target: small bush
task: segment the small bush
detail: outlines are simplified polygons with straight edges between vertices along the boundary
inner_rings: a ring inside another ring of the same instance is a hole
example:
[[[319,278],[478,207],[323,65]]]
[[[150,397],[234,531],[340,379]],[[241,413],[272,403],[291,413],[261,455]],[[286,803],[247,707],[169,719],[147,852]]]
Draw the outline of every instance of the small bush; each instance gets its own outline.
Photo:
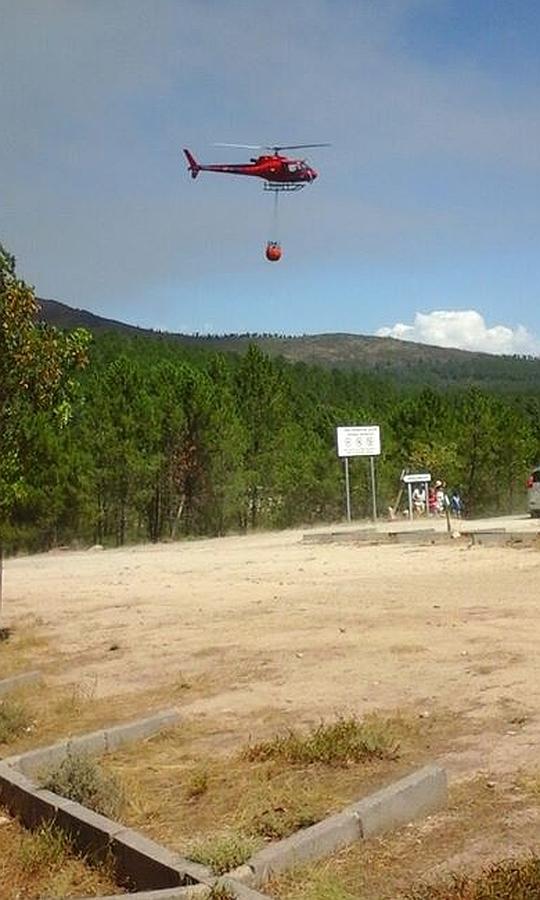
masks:
[[[7,699],[0,702],[0,744],[5,743],[17,737],[30,727],[31,723],[31,718],[26,708],[21,703]]]
[[[214,885],[211,889],[208,895],[208,900],[235,900],[237,895],[230,888],[225,885]]]
[[[321,817],[307,807],[287,807],[281,806],[263,810],[259,813],[255,814],[251,822],[251,831],[256,835],[272,840],[279,840],[293,834],[296,830],[315,824]]]
[[[35,874],[44,869],[53,869],[63,864],[68,856],[73,852],[68,838],[64,832],[48,823],[33,832],[25,833],[19,848],[19,861],[22,869],[28,875]]]
[[[455,875],[448,881],[434,885],[421,885],[404,894],[404,900],[537,900],[540,896],[540,857],[532,856],[522,860],[507,860],[493,865],[483,871],[478,876]]]
[[[399,754],[399,745],[392,720],[373,715],[360,720],[353,716],[348,718],[342,717],[331,723],[322,723],[305,733],[292,730],[271,740],[249,746],[244,755],[251,761],[281,760],[294,765],[307,765],[319,763],[324,765],[343,766],[372,759],[396,759]]]
[[[236,868],[246,862],[259,846],[257,841],[242,834],[231,831],[227,831],[213,836],[191,845],[188,855],[193,861],[209,866],[216,875],[222,875]]]
[[[123,808],[125,801],[124,793],[122,787],[114,776],[105,774],[96,762],[86,755],[68,752],[67,756],[58,767],[48,772],[40,781],[41,787],[80,803],[101,814],[113,817],[117,816]]]

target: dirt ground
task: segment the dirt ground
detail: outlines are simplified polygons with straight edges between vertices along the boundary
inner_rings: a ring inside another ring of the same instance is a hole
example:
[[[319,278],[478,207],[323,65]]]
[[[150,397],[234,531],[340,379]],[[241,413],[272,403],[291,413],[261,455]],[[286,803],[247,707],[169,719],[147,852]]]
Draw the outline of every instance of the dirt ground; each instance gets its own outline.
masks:
[[[65,551],[7,560],[5,577],[5,623],[21,630],[32,623],[36,647],[25,656],[25,664],[44,668],[49,680],[91,684],[96,697],[131,695],[172,684],[185,685],[181,703],[189,719],[211,722],[222,740],[242,740],[280,721],[312,721],[332,714],[415,706],[424,713],[444,709],[459,710],[471,719],[471,736],[443,762],[456,772],[500,771],[533,761],[540,737],[540,657],[538,653],[540,581],[540,552],[533,549],[470,547],[465,543],[437,546],[310,545],[302,542],[301,530],[110,550]],[[529,520],[516,518],[488,523],[520,530],[535,527]]]
[[[288,724],[312,723],[341,714],[405,710],[426,719],[449,716],[456,727],[440,734],[431,746],[434,759],[448,769],[453,791],[479,778],[511,798],[517,777],[534,777],[535,798],[526,808],[521,827],[511,833],[530,846],[531,815],[537,824],[538,747],[540,743],[540,657],[539,653],[540,549],[472,546],[465,539],[438,546],[303,543],[300,530],[109,550],[63,551],[6,561],[4,625],[13,627],[14,638],[1,646],[0,675],[23,669],[40,668],[52,693],[76,685],[116,719],[161,706],[180,705],[193,744],[226,752]],[[473,523],[475,527],[538,531],[538,522],[518,517]],[[495,853],[504,852],[495,818],[493,829],[465,859],[486,859],[486,839]],[[463,859],[458,840],[444,849],[444,859]],[[404,529],[427,526],[421,522],[399,524]],[[396,529],[396,524],[381,523],[380,530]],[[361,527],[333,526],[332,531]]]

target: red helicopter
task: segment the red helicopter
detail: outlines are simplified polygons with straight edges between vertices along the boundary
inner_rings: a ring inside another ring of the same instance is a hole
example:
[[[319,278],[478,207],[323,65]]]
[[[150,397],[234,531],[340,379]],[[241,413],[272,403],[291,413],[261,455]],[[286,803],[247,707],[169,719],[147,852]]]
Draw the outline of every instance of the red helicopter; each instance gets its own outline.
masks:
[[[196,178],[200,171],[220,172],[227,174],[245,175],[259,177],[265,180],[265,190],[297,190],[314,181],[319,174],[302,159],[294,159],[281,155],[280,150],[287,150],[330,146],[324,143],[265,147],[258,145],[220,144],[215,146],[265,150],[266,152],[244,164],[220,164],[202,165],[197,162],[192,154],[188,149],[184,149],[192,179]]]
[[[260,156],[250,159],[250,163],[240,164],[220,164],[200,165],[188,149],[183,149],[188,162],[188,170],[194,180],[201,171],[205,171],[258,177],[264,179],[264,190],[274,192],[274,227],[277,227],[277,205],[278,193],[296,191],[311,183],[318,177],[318,173],[302,159],[295,159],[282,155],[279,151],[288,150],[331,146],[326,143],[289,145],[266,147],[260,145],[218,144],[216,146],[239,148],[265,151]],[[271,262],[278,262],[282,255],[280,242],[273,240],[267,242],[265,253],[266,259]]]

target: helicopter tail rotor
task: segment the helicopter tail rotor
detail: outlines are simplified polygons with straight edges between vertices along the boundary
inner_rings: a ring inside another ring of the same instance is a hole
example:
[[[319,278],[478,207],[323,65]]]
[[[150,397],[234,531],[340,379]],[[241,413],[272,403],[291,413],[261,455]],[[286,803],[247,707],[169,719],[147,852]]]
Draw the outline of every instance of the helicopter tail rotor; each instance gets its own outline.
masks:
[[[201,167],[197,162],[189,150],[184,148],[184,153],[188,161],[188,170],[190,171],[192,179],[196,178],[200,171]]]

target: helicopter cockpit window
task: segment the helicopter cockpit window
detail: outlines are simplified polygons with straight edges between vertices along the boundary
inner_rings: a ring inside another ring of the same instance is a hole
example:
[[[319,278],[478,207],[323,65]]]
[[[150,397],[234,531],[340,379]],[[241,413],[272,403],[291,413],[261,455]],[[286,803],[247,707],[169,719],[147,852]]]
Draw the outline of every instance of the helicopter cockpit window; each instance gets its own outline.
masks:
[[[289,163],[288,166],[288,171],[291,173],[296,173],[299,169],[299,167],[297,163]]]

